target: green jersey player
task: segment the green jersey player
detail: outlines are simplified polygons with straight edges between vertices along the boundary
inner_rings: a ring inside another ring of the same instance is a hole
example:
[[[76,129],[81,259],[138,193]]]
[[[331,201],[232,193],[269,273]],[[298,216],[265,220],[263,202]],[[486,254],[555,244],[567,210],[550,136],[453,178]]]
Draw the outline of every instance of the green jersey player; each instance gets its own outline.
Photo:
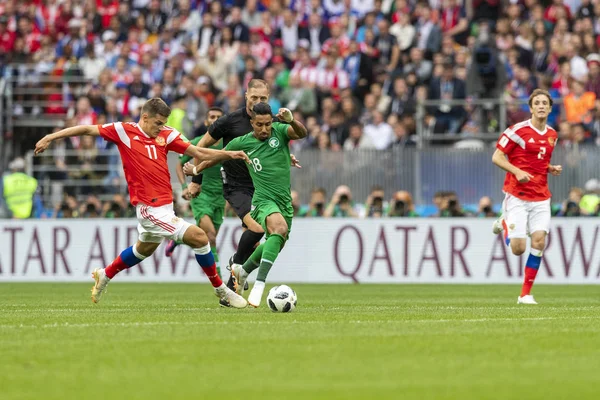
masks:
[[[193,158],[182,154],[176,171],[180,183],[183,189],[182,198],[189,200],[197,226],[201,227],[207,234],[219,275],[221,276],[219,260],[216,247],[216,238],[223,220],[225,204],[225,200],[223,196],[223,186],[220,174],[220,164],[215,165],[203,171],[203,176],[200,196],[192,198],[188,195],[186,181],[182,166]],[[215,121],[223,115],[223,110],[217,107],[213,107],[208,110],[204,123],[205,127],[209,127]],[[166,256],[170,257],[178,244],[174,240],[170,240],[165,249]],[[190,140],[193,145],[197,145],[203,135]],[[222,144],[220,141],[210,148],[217,149],[222,149]]]
[[[285,123],[273,122],[270,105],[260,102],[253,107],[251,117],[252,132],[234,139],[227,144],[226,150],[243,150],[252,161],[248,167],[255,189],[252,201],[251,217],[260,224],[266,233],[266,241],[257,248],[243,265],[233,264],[232,269],[236,291],[241,295],[247,277],[253,270],[258,269],[258,275],[248,299],[249,304],[256,308],[260,305],[268,273],[288,238],[292,223],[293,212],[290,183],[290,160],[289,141],[306,137],[308,130],[299,122],[294,120],[291,111],[284,108],[275,116]]]

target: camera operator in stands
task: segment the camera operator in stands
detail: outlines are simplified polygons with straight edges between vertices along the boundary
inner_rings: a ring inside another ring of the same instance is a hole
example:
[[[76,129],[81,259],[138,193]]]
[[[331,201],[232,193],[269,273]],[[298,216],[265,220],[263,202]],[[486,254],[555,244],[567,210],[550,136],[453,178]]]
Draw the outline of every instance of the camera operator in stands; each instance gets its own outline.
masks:
[[[328,205],[324,212],[323,217],[358,217],[358,213],[354,210],[354,206],[352,200],[352,194],[349,187],[345,185],[340,185],[336,190],[333,196],[331,201]]]
[[[416,217],[420,216],[414,211],[414,205],[412,197],[410,193],[406,191],[396,191],[389,204],[388,217]]]
[[[442,200],[440,213],[439,217],[462,217],[467,216],[465,212],[462,208],[459,203],[458,198],[455,192],[447,192],[445,196]]]

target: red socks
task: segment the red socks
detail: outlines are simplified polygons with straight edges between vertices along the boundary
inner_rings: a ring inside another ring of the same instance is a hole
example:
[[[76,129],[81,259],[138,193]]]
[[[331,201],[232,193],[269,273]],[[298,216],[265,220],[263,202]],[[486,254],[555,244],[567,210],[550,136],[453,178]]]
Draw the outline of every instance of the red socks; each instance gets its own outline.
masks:
[[[122,259],[120,254],[109,266],[105,268],[105,273],[107,277],[111,279],[119,272],[125,269],[129,268],[129,267]]]
[[[203,270],[206,275],[214,288],[219,287],[223,284],[223,282],[218,274],[216,264],[214,264],[210,267],[202,267]]]
[[[531,268],[526,266],[525,271],[525,275],[523,284],[522,288],[521,297],[528,295],[529,295],[538,271],[538,269]]]

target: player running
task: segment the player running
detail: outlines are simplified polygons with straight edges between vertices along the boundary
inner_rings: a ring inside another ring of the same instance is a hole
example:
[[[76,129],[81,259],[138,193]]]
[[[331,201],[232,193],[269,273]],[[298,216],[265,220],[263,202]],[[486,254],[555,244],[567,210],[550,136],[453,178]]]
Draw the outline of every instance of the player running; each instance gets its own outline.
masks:
[[[503,189],[505,196],[503,203],[503,215],[493,223],[493,234],[504,232],[505,243],[511,246],[512,253],[519,256],[525,252],[527,234],[531,236],[531,250],[526,262],[524,283],[517,304],[537,304],[530,292],[540,265],[551,218],[551,194],[548,187],[547,173],[558,176],[562,173],[562,166],[549,164],[558,137],[557,132],[546,124],[553,102],[549,92],[537,88],[531,95],[528,102],[532,116],[530,120],[519,123],[505,130],[498,141],[492,159],[493,163],[507,172]]]
[[[203,171],[202,176],[203,176],[202,185],[200,196],[191,198],[190,203],[194,217],[198,226],[207,234],[212,252],[214,256],[218,274],[222,276],[220,271],[219,258],[216,246],[216,239],[219,229],[223,222],[225,203],[223,196],[223,186],[220,174],[220,163]],[[187,188],[186,181],[182,166],[193,158],[187,155],[180,156],[180,164],[177,165],[177,177],[183,189],[183,196],[186,200],[190,200],[189,192]],[[221,108],[217,107],[212,107],[208,110],[204,123],[205,127],[208,127],[224,114]],[[170,240],[165,249],[165,256],[170,257],[178,244],[175,240]],[[192,145],[196,146],[203,136],[203,134],[190,141]],[[220,141],[210,148],[219,150],[223,147]]]
[[[46,150],[52,141],[62,138],[85,135],[101,137],[116,144],[121,155],[126,180],[129,188],[131,204],[136,207],[139,237],[136,244],[126,249],[106,268],[98,268],[93,271],[95,282],[92,292],[92,300],[95,304],[100,301],[102,294],[110,281],[116,274],[141,262],[156,250],[163,238],[182,241],[193,249],[197,260],[213,286],[218,297],[227,301],[234,307],[241,308],[248,306],[246,300],[226,287],[217,273],[216,267],[207,236],[203,230],[175,216],[173,209],[171,184],[167,161],[168,150],[217,163],[229,159],[250,160],[242,151],[230,152],[221,150],[201,149],[183,140],[178,131],[164,125],[172,110],[161,98],[154,98],[147,101],[142,108],[139,123],[126,123],[118,122],[101,125],[85,125],[68,128],[46,136],[36,143],[35,154],[39,154]]]
[[[252,200],[251,218],[261,225],[267,236],[266,242],[258,246],[243,265],[233,265],[231,273],[234,280],[234,286],[239,294],[243,293],[247,277],[253,270],[258,269],[258,275],[247,302],[254,307],[258,307],[261,302],[267,276],[273,264],[288,238],[292,223],[293,212],[291,192],[289,141],[306,137],[307,131],[303,124],[294,120],[290,110],[282,108],[276,116],[285,123],[273,122],[271,107],[265,103],[258,103],[253,107],[250,121],[254,131],[228,142],[226,150],[243,150],[250,158],[251,162],[248,166],[255,190]],[[211,164],[211,160],[200,163],[199,169]]]
[[[222,169],[223,195],[242,222],[244,231],[240,238],[236,253],[229,260],[230,267],[234,264],[242,265],[252,253],[264,234],[262,227],[253,220],[250,214],[254,187],[247,167],[242,162],[234,161],[223,162]],[[232,140],[251,132],[253,128],[250,122],[250,115],[254,106],[259,103],[267,103],[270,95],[270,90],[266,81],[258,79],[253,79],[249,82],[245,96],[246,106],[235,111],[219,119],[209,127],[208,133],[203,136],[197,146],[205,148],[213,145],[222,138],[224,147]],[[191,196],[197,195],[202,176],[193,176],[191,184],[187,186]],[[291,155],[292,165],[299,167],[297,160]],[[233,278],[228,281],[228,287],[233,288]],[[228,306],[222,299],[219,303],[223,306]]]

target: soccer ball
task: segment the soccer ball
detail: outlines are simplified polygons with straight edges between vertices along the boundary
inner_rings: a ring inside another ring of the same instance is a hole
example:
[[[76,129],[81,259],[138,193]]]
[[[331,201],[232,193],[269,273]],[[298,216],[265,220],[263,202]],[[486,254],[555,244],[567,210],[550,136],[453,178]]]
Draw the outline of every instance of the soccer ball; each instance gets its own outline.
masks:
[[[267,297],[267,302],[270,309],[274,312],[289,312],[294,310],[296,306],[297,302],[297,296],[293,289],[286,285],[280,285],[272,288],[270,290]]]

